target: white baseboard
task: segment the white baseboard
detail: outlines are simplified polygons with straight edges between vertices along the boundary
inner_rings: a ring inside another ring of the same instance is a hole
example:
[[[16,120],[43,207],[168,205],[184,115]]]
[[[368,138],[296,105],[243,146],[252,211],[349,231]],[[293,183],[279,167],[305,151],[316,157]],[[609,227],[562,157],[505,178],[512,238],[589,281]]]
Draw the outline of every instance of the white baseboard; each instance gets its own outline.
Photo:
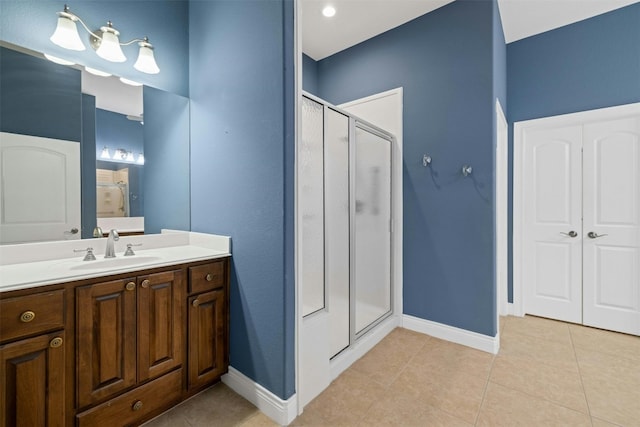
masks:
[[[232,367],[229,367],[229,372],[222,376],[222,382],[232,389],[232,390],[246,399],[256,406],[262,412],[279,425],[287,425],[293,421],[297,415],[297,395],[295,394],[286,400],[280,398],[262,386]]]
[[[508,311],[508,315],[513,316],[522,317],[525,315],[524,314],[520,308],[516,304],[512,303],[508,303],[507,305]]]
[[[499,350],[499,335],[493,337],[438,323],[404,314],[402,317],[402,327],[418,332],[463,345],[494,354],[497,354]]]
[[[369,332],[358,339],[355,343],[331,360],[330,365],[331,381],[335,380],[338,376],[352,365],[356,361],[367,353],[395,328],[401,325],[401,316],[390,316]]]

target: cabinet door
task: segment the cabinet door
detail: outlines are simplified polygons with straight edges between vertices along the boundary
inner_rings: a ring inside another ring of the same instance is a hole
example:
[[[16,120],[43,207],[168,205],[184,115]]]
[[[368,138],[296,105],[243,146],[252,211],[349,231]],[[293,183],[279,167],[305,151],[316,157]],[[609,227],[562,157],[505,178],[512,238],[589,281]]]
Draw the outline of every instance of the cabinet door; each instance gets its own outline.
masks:
[[[138,277],[137,323],[138,335],[138,381],[142,381],[159,376],[181,365],[183,356],[182,338],[183,324],[183,314],[185,288],[183,271],[178,270]]]
[[[65,383],[64,366],[64,332],[62,331],[0,346],[0,421],[2,427],[17,426],[64,426],[64,397]]]
[[[136,330],[135,325],[136,303],[136,283],[134,279],[105,282],[77,288],[77,351],[78,363],[77,368],[78,400],[80,408],[108,397],[135,384],[136,380]]]
[[[188,374],[189,388],[194,388],[211,382],[227,371],[226,360],[226,337],[227,333],[226,310],[226,296],[223,288],[189,298],[188,324],[189,328],[188,336],[189,359]]]

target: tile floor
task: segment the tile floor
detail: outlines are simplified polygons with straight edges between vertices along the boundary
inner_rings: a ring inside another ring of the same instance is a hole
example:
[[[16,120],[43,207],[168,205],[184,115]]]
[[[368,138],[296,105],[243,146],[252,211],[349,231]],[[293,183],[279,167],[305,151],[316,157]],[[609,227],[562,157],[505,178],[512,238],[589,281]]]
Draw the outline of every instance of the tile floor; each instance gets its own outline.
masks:
[[[501,318],[501,350],[496,356],[400,328],[395,330],[332,383],[329,388],[308,405],[291,426],[594,426],[640,426],[640,338],[539,318],[528,316],[524,318],[511,317]],[[272,422],[249,403],[221,383],[148,423],[145,427],[254,426],[274,426]]]

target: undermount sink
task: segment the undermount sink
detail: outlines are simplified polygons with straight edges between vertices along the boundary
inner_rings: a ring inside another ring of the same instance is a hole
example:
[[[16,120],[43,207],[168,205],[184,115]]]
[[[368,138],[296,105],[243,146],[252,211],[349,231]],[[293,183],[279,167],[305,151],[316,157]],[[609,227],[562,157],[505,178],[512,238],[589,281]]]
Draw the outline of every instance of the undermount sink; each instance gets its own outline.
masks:
[[[81,261],[82,264],[72,266],[69,270],[80,270],[101,269],[116,268],[147,263],[160,260],[162,257],[154,256],[133,256],[129,257],[101,259],[93,261]]]

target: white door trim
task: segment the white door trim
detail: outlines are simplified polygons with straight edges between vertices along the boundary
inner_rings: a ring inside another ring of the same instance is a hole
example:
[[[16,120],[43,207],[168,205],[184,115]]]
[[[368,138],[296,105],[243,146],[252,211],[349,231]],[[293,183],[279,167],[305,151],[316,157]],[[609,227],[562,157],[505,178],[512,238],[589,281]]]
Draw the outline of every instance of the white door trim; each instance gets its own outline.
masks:
[[[495,177],[496,245],[496,296],[497,300],[496,307],[496,323],[499,332],[499,317],[508,315],[508,197],[508,125],[504,112],[498,99],[496,99],[496,154]]]
[[[522,121],[514,123],[514,154],[513,177],[513,315],[520,316],[525,315],[524,309],[523,266],[525,261],[523,257],[523,245],[524,203],[525,199],[523,169],[525,151],[522,146],[524,139],[525,133],[533,129],[543,128],[549,126],[574,125],[601,120],[613,119],[622,115],[640,114],[640,103],[628,104],[555,116]]]

